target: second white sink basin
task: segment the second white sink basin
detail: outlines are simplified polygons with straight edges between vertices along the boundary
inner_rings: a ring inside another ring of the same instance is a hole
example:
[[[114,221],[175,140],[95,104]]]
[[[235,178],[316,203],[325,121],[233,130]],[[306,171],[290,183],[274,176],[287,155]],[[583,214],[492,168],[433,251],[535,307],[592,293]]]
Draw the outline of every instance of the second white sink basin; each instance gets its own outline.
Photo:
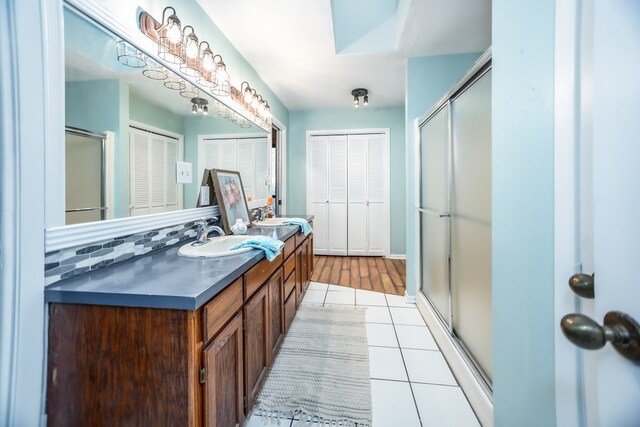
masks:
[[[276,217],[274,218],[265,218],[265,219],[261,221],[256,221],[252,223],[256,226],[263,227],[274,227],[283,226],[287,224],[283,224],[290,218],[282,218]]]
[[[252,250],[252,248],[243,248],[234,250],[230,250],[230,248],[251,238],[253,236],[239,235],[231,235],[212,238],[206,244],[199,245],[195,241],[182,246],[178,251],[178,255],[185,257],[196,258],[214,258],[240,254]]]

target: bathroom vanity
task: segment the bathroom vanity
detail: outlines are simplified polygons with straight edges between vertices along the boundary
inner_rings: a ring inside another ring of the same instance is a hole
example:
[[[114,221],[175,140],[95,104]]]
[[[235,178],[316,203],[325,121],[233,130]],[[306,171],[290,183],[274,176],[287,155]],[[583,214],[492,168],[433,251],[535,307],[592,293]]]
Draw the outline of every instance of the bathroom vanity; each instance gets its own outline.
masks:
[[[271,235],[285,242],[282,253],[270,263],[261,251],[253,250],[247,253],[213,259],[188,259],[177,256],[177,246],[167,248],[57,283],[46,288],[45,294],[49,307],[49,328],[46,412],[50,426],[89,425],[173,426],[241,426],[257,395],[305,291],[313,269],[313,234],[304,237],[297,226],[250,228],[249,233]]]

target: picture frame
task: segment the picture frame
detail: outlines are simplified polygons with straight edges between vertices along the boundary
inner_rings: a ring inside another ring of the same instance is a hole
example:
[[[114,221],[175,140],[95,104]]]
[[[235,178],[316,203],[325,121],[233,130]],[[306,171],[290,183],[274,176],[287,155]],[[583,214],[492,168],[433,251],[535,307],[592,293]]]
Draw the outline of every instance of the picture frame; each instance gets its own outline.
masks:
[[[227,234],[231,234],[231,226],[235,224],[239,217],[247,227],[251,227],[251,216],[248,207],[244,189],[239,171],[219,169],[211,169],[211,175],[213,182],[214,190],[220,211],[221,219],[222,223]]]

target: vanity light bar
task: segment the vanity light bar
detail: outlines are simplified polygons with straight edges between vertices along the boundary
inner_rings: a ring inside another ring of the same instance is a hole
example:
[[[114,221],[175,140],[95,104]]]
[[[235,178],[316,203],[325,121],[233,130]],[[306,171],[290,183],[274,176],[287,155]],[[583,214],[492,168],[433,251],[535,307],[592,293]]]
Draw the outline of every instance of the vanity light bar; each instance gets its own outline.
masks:
[[[199,40],[195,33],[195,29],[189,25],[183,27],[173,7],[169,6],[163,10],[162,23],[158,21],[146,11],[141,12],[139,18],[139,26],[142,33],[158,44],[158,53],[159,57],[171,64],[178,65],[180,72],[189,77],[195,78],[197,83],[211,92],[214,96],[223,97],[230,95],[259,125],[270,128],[271,122],[270,104],[244,81],[240,90],[231,85],[229,75],[221,55],[213,53],[208,42]],[[154,68],[144,73],[151,78],[161,79],[164,68],[160,65],[160,70]],[[251,90],[252,97],[249,102],[245,101],[244,84]],[[145,71],[151,67],[147,63]]]

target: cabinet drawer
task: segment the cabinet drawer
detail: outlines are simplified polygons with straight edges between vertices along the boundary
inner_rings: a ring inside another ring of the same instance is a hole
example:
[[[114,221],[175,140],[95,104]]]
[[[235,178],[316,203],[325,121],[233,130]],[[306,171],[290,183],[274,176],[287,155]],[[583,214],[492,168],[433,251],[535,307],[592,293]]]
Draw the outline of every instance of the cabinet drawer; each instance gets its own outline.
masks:
[[[243,305],[242,284],[242,277],[240,277],[219,294],[214,297],[210,302],[205,305],[203,313],[203,335],[205,343],[215,336],[218,331],[224,326]]]
[[[245,280],[245,299],[248,300],[270,276],[276,269],[282,265],[283,255],[281,252],[273,261],[269,262],[266,258],[262,260],[248,271],[244,276]]]
[[[294,251],[296,246],[295,243],[295,238],[292,236],[285,241],[285,245],[283,249],[284,259],[287,259]]]
[[[288,331],[289,328],[295,315],[296,309],[296,296],[294,291],[286,301],[284,309],[285,327],[285,331]]]
[[[296,283],[296,279],[295,274],[293,274],[289,276],[289,277],[284,283],[284,297],[285,301],[288,298],[292,291],[295,287]],[[295,260],[295,256],[291,258]]]
[[[284,279],[288,278],[295,268],[295,256],[291,256],[285,261],[284,266]]]

